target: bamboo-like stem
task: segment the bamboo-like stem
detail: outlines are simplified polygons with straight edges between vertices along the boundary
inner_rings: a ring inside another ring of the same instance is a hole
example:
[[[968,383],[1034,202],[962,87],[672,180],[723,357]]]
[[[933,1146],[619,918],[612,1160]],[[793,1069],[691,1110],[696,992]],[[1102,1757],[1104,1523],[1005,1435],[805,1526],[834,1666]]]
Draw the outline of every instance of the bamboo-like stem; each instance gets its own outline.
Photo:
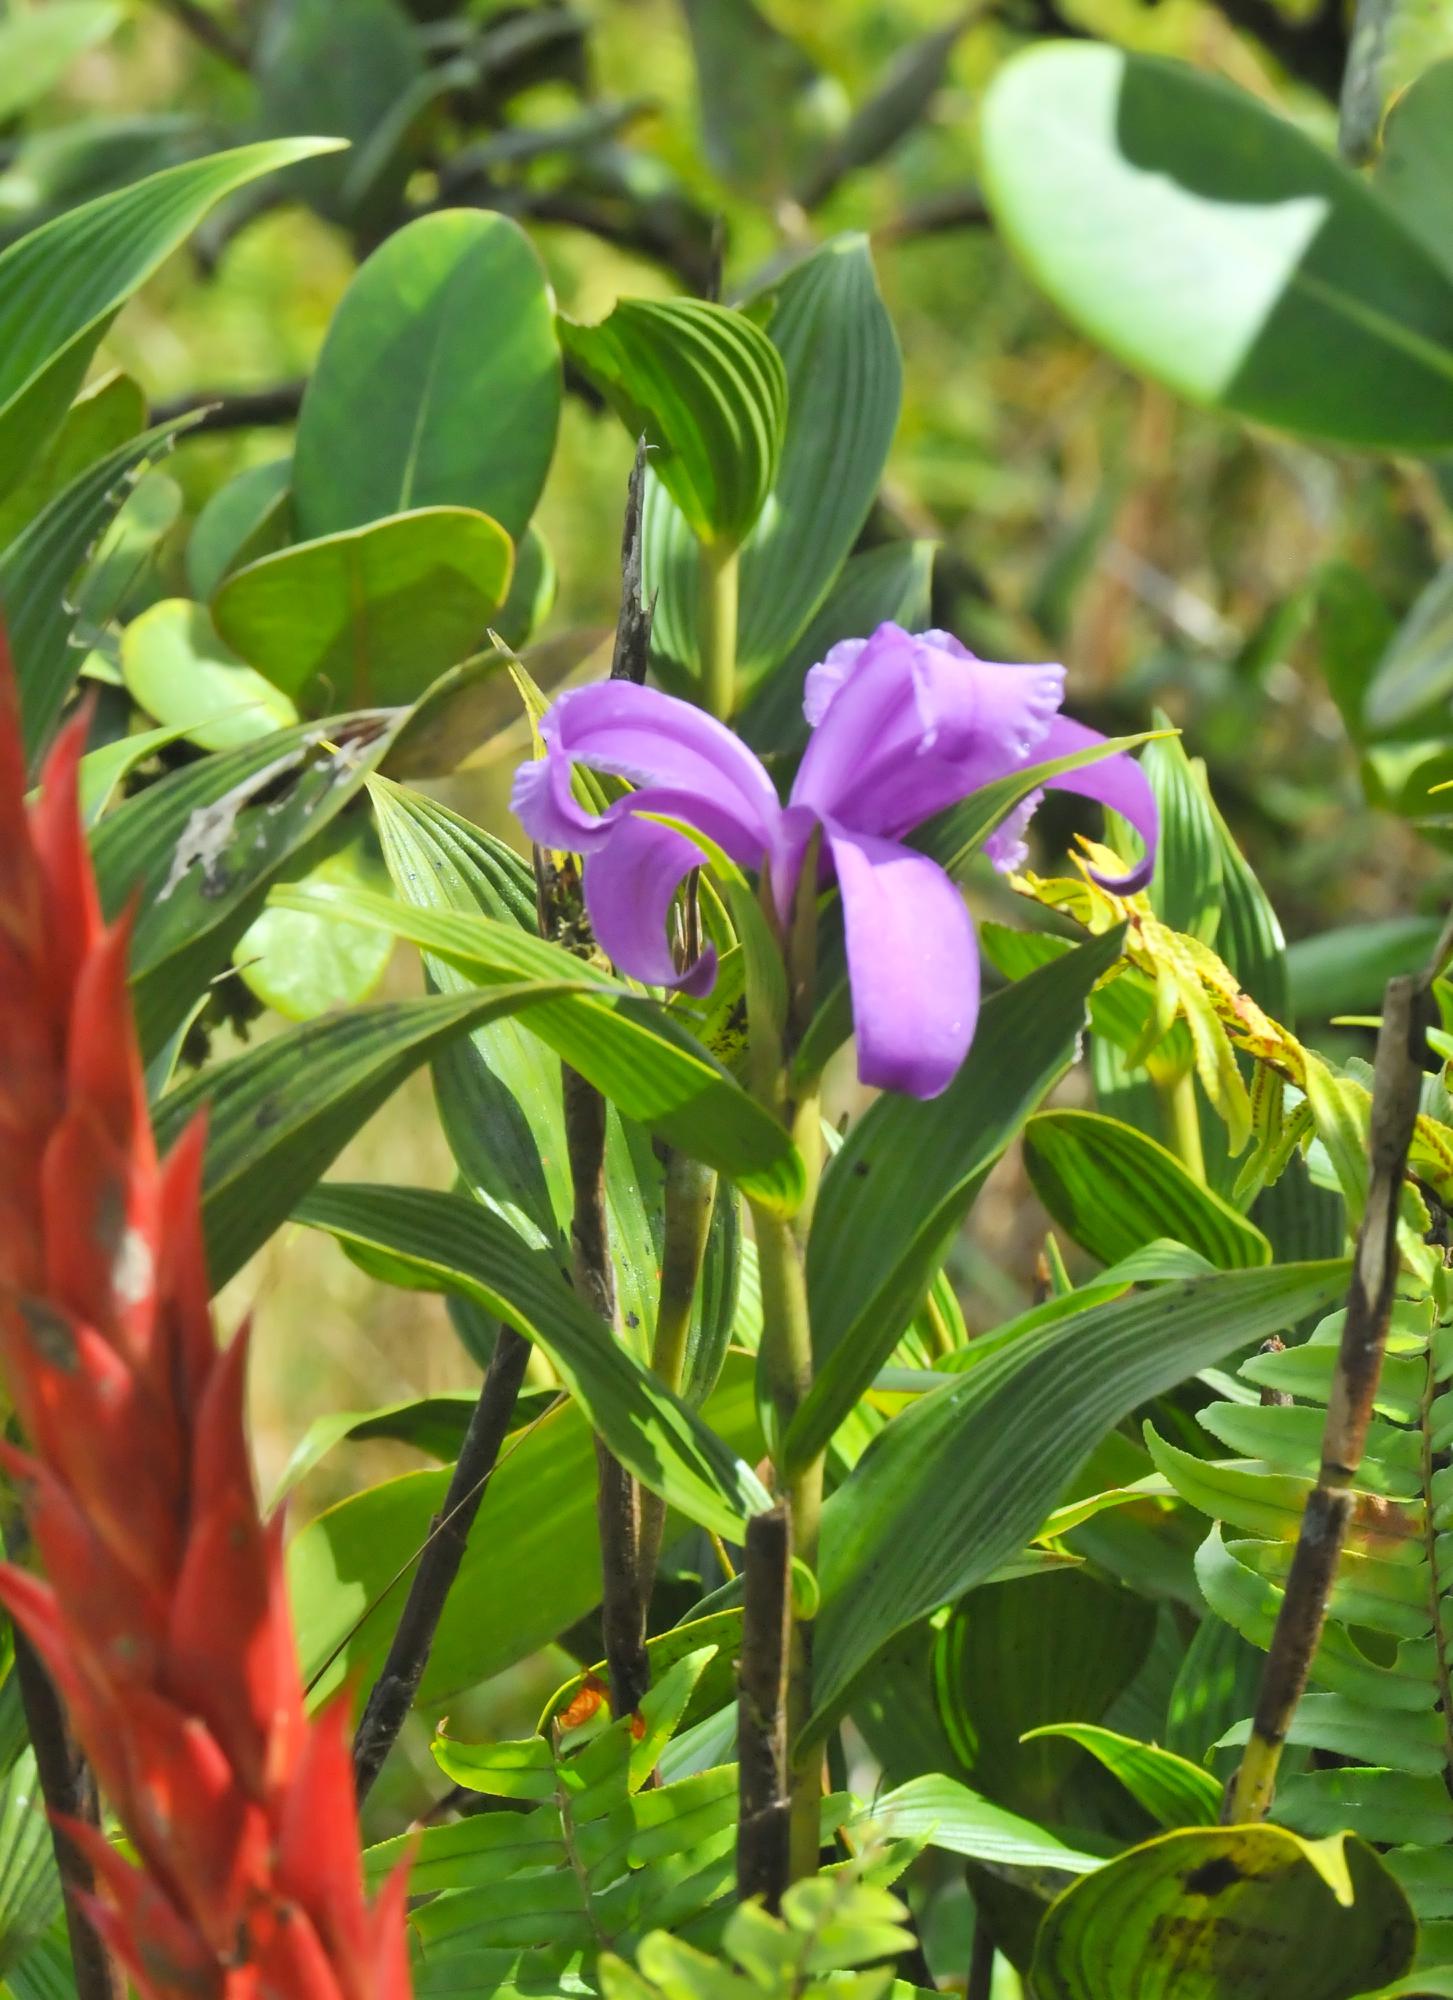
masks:
[[[1281,1753],[1319,1641],[1352,1503],[1352,1488],[1361,1462],[1379,1376],[1399,1270],[1397,1224],[1406,1163],[1420,1099],[1425,983],[1412,977],[1398,977],[1388,983],[1376,1053],[1369,1132],[1370,1171],[1366,1207],[1358,1233],[1342,1337],[1325,1420],[1319,1476],[1307,1502],[1263,1674],[1247,1749],[1227,1799],[1227,1823],[1262,1819],[1272,1804]]]
[[[678,1149],[671,1149],[667,1159],[663,1203],[663,1240],[656,1322],[651,1355],[652,1369],[667,1388],[679,1394],[683,1384],[692,1315],[703,1266],[717,1190],[717,1177],[711,1170]],[[665,1502],[657,1495],[644,1491],[641,1498],[640,1574],[644,1590],[650,1591],[660,1553],[666,1514]]]
[[[1165,1142],[1195,1179],[1205,1183],[1205,1164],[1194,1071],[1184,1068],[1171,1080],[1155,1083],[1155,1089],[1165,1127]]]
[[[768,1511],[754,1516],[747,1522],[744,1579],[744,1614],[738,1677],[739,1814],[736,1850],[738,1897],[761,1896],[775,1913],[790,1877],[790,1799],[787,1778],[788,1744],[788,1667],[791,1638],[791,1527],[786,1508],[781,1502]]]
[[[444,1607],[457,1576],[472,1528],[510,1426],[532,1351],[531,1343],[512,1329],[502,1326],[439,1513],[435,1516],[383,1666],[369,1696],[353,1742],[354,1784],[361,1805],[397,1738],[420,1685]]]
[[[736,706],[736,665],[738,610],[738,550],[703,543],[699,552],[697,623],[702,675],[702,703],[709,713],[724,721],[729,720]]]
[[[96,1784],[91,1768],[70,1730],[61,1700],[46,1670],[17,1622],[13,1630],[14,1668],[41,1789],[51,1821],[51,1836],[61,1885],[77,2000],[125,2000],[127,1985],[120,1966],[91,1925],[81,1901],[96,1891],[93,1868],[58,1821],[72,1820],[99,1827],[100,1815]]]

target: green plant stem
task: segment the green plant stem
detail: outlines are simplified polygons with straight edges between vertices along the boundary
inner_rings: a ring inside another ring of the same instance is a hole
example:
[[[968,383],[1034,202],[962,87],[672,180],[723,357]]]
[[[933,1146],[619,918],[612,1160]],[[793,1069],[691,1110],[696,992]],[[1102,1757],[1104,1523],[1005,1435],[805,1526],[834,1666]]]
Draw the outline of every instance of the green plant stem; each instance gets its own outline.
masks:
[[[698,603],[698,643],[702,669],[702,704],[712,715],[724,721],[729,720],[736,705],[736,663],[738,615],[738,553],[735,547],[724,549],[714,544],[701,544],[699,559]]]
[[[1164,1121],[1166,1144],[1193,1176],[1204,1184],[1205,1164],[1196,1094],[1194,1070],[1179,1071],[1173,1081],[1157,1082],[1155,1088]]]
[[[651,1364],[655,1374],[674,1393],[679,1394],[683,1385],[692,1315],[703,1265],[717,1191],[716,1173],[674,1148],[667,1159],[664,1193],[662,1259]],[[663,1538],[666,1506],[659,1496],[644,1490],[641,1495],[641,1523],[639,1569],[643,1590],[651,1588]]]

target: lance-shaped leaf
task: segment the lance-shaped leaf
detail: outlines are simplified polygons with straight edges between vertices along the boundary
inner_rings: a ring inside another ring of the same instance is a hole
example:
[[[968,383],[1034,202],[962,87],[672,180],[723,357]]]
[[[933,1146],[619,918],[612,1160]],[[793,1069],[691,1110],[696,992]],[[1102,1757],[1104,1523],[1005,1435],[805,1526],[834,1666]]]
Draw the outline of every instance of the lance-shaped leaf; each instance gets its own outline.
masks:
[[[1224,1200],[1196,1180],[1167,1148],[1129,1125],[1098,1113],[1055,1109],[1030,1118],[1025,1130],[1025,1161],[1032,1183],[1051,1215],[1075,1241],[1108,1266],[1157,1239],[1170,1238],[1185,1244],[1220,1269],[1246,1268],[1272,1261],[1267,1238]]]
[[[330,1186],[317,1189],[296,1211],[300,1220],[330,1232],[367,1264],[376,1252],[383,1258],[379,1267],[392,1283],[464,1297],[503,1319],[544,1351],[615,1456],[655,1492],[697,1524],[734,1541],[741,1541],[746,1516],[770,1505],[769,1497],[747,1465],[605,1330],[572,1288],[549,1251],[532,1247],[500,1217],[466,1196],[395,1187]]]
[[[780,1212],[792,1212],[803,1192],[803,1163],[782,1127],[661,1007],[624,989],[607,975],[560,948],[497,919],[409,907],[374,894],[294,887],[276,892],[282,906],[334,913],[343,920],[381,927],[486,986],[541,980],[579,983],[582,990],[561,1002],[546,1000],[529,1011],[529,1026],[623,1112],[740,1184],[754,1199]]]
[[[1215,1824],[1219,1817],[1223,1787],[1207,1769],[1153,1743],[1144,1743],[1099,1725],[1079,1723],[1043,1724],[1025,1737],[1066,1739],[1089,1752],[1124,1785],[1137,1802],[1166,1829]]]
[[[850,233],[829,242],[751,300],[756,311],[770,311],[766,330],[786,370],[788,397],[786,429],[776,484],[741,552],[738,665],[744,684],[751,686],[784,659],[832,588],[873,504],[901,407],[902,370],[896,336],[878,287],[867,238]],[[644,594],[657,596],[652,655],[667,667],[690,675],[696,663],[696,550],[690,529],[661,481],[648,476],[643,526]]]
[[[456,507],[431,507],[389,516],[362,527],[282,549],[232,573],[213,604],[217,630],[235,652],[308,713],[341,704],[394,704],[416,699],[438,676],[482,645],[490,618],[507,597],[513,568],[513,547],[501,524],[478,512]]]
[[[634,436],[644,435],[652,451],[652,467],[699,543],[737,547],[754,524],[777,474],[787,410],[787,377],[776,347],[752,320],[726,307],[701,301],[622,299],[604,321],[588,326],[561,319],[561,338],[567,353],[605,396]]]
[[[808,1247],[807,1272],[817,1378],[789,1432],[788,1454],[805,1458],[818,1452],[887,1359],[917,1309],[988,1170],[1071,1060],[1085,1023],[1089,991],[1120,955],[1119,931],[1092,941],[991,999],[982,1010],[969,1057],[946,1092],[929,1102],[891,1094],[880,1097],[849,1134],[824,1176]]]
[[[982,132],[984,189],[1003,235],[1065,314],[1118,358],[1188,397],[1289,431],[1353,445],[1431,451],[1453,444],[1453,277],[1377,193],[1300,129],[1250,96],[1187,66],[1090,43],[1050,43],[1019,55],[999,72],[984,99]]]
[[[917,1839],[928,1845],[1000,1867],[1087,1874],[1101,1867],[1099,1858],[1076,1849],[1041,1826],[988,1800],[954,1778],[929,1774],[911,1780],[871,1802],[855,1822],[854,1831],[875,1831],[880,1837]]]
[[[491,990],[361,1006],[310,1021],[192,1076],[160,1100],[154,1115],[158,1138],[169,1145],[201,1107],[207,1108],[208,1130],[204,1183],[204,1219],[211,1282],[218,1287],[265,1241],[368,1117],[412,1070],[432,1055],[442,1043],[490,1018],[558,997],[572,987],[569,980],[496,986]]]
[[[330,140],[292,139],[247,146],[168,169],[70,210],[25,235],[0,254],[0,493],[12,485],[61,419],[110,320],[131,295],[181,243],[218,200],[261,175],[333,147]]]
[[[391,235],[360,267],[333,317],[300,411],[294,466],[295,504],[300,531],[309,538],[328,536],[410,509],[465,507],[489,515],[518,541],[537,502],[553,452],[561,397],[561,362],[549,285],[537,252],[520,227],[504,216],[459,208],[422,217]]]
[[[1453,278],[1453,218],[1450,214],[1446,191],[1453,182],[1453,56],[1428,68],[1391,107],[1384,132],[1382,149],[1374,171],[1374,184],[1447,272]],[[1409,17],[1413,10],[1403,5],[1398,10]]]
[[[1045,2000],[1282,2000],[1352,2000],[1404,1972],[1412,1961],[1417,1929],[1406,1897],[1372,1848],[1350,1834],[1310,1843],[1279,1826],[1255,1825],[1172,1831],[1129,1851],[1067,1890],[1048,1910],[1037,1933],[1033,1970],[1035,1992]]]
[[[824,1511],[821,1576],[823,1599],[815,1650],[817,1728],[835,1711],[860,1668],[902,1627],[970,1590],[1034,1533],[1099,1438],[1139,1404],[1192,1374],[1328,1305],[1346,1287],[1347,1263],[1335,1261],[1220,1274],[1172,1283],[1086,1308],[1072,1294],[977,1342],[961,1382],[920,1398],[889,1425],[830,1499]]]

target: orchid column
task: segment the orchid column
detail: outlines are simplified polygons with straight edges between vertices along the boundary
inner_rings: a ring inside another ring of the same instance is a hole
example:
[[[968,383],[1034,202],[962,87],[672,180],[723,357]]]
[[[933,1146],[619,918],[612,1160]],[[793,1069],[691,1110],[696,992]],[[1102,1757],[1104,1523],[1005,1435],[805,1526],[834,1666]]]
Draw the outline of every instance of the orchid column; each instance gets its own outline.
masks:
[[[840,920],[861,1082],[926,1099],[950,1083],[973,1040],[980,972],[973,923],[957,886],[937,864],[904,842],[918,824],[995,779],[1094,747],[1104,739],[1060,714],[1064,668],[982,663],[947,633],[913,635],[886,623],[868,638],[840,643],[807,677],[805,711],[812,733],[785,805],[760,761],[719,721],[659,691],[620,682],[573,690],[558,700],[542,725],[543,757],[517,774],[514,809],[537,844],[585,856],[584,893],[596,941],[621,970],[659,989],[702,995],[715,983],[718,951],[710,942],[683,967],[670,939],[677,896],[696,868],[707,868],[721,891],[745,959],[749,1071],[754,1090],[792,1132],[806,1165],[807,1195],[795,1220],[754,1212],[764,1307],[759,1396],[799,1563],[814,1567],[823,1483],[822,1453],[793,1458],[787,1433],[812,1380],[813,1358],[805,1257],[822,1142],[815,1077],[802,1055],[830,948],[822,919]],[[1138,764],[1115,754],[1050,781],[1114,807],[1142,834],[1147,855],[1118,886],[1133,890],[1150,876],[1156,831],[1155,802]],[[797,1757],[792,1774],[792,1873],[816,1866],[819,1785],[815,1759]],[[806,1622],[792,1618],[789,1724],[794,1742],[811,1712],[810,1657]],[[572,779],[578,763],[636,786],[597,815],[578,801]],[[1037,792],[988,841],[991,861],[1017,866]]]

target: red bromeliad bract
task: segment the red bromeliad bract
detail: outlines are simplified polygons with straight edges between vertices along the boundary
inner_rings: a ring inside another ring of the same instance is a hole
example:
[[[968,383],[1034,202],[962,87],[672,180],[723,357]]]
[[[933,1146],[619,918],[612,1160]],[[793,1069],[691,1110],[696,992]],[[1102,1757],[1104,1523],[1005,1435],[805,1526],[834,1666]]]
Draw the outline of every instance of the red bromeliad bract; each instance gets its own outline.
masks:
[[[244,1435],[245,1332],[219,1352],[210,1317],[201,1224],[202,1126],[194,1124],[165,1161],[155,1151],[126,982],[129,918],[104,924],[78,807],[77,775],[85,724],[73,722],[50,753],[38,799],[28,807],[14,681],[0,636],[0,1365],[34,1455],[0,1449],[21,1494],[48,1583],[14,1567],[0,1571],[0,1598],[40,1651],[67,1704],[73,1727],[140,1860],[135,1868],[92,1829],[72,1827],[103,1885],[92,1919],[147,1996],[193,2000],[405,2000],[409,1990],[402,1875],[369,1908],[364,1895],[344,1706],[307,1720],[283,1580],[280,1522],[261,1520]]]

